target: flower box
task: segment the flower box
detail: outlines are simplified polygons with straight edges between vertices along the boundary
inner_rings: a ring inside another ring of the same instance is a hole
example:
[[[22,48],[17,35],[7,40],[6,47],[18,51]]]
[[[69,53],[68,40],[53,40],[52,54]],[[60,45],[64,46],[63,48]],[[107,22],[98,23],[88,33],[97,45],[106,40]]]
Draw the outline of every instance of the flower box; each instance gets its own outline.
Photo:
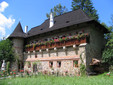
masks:
[[[86,37],[82,37],[84,38],[81,38],[80,43],[86,43]]]
[[[46,45],[41,45],[40,48],[42,49],[46,49]]]
[[[82,35],[78,35],[71,38],[68,38],[66,37],[62,39],[63,38],[60,38],[56,40],[46,41],[44,44],[44,42],[36,44],[30,45],[26,45],[26,49],[24,50],[29,51],[38,50],[42,49],[51,48],[60,47],[67,46],[78,45],[84,43],[86,43],[86,39],[88,35],[89,34],[80,34]]]
[[[65,46],[65,41],[61,41],[63,42],[60,42],[60,46],[63,47],[61,46]]]
[[[34,50],[40,50],[40,46],[36,46]]]
[[[56,44],[55,43],[51,43],[50,47],[51,45],[51,49],[52,48],[56,47]]]

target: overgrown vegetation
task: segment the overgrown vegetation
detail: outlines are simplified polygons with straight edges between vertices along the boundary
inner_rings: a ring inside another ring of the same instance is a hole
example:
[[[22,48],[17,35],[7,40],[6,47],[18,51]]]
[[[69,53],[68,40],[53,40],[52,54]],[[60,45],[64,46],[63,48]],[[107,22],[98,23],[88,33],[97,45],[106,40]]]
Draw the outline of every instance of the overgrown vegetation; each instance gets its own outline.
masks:
[[[113,16],[112,14],[111,21],[112,19],[111,26],[108,27],[105,23],[102,23],[102,25],[104,25],[110,32],[111,33],[107,33],[105,36],[105,37],[107,44],[106,43],[105,48],[103,52],[102,59],[103,57],[103,62],[108,64],[109,66],[112,65],[113,65],[113,60],[112,62],[113,58]]]
[[[7,73],[8,75],[10,71],[10,62],[7,62],[7,67],[6,65]]]
[[[84,62],[82,58],[82,54],[86,52],[84,50],[80,55],[81,64],[80,65],[80,72],[81,76],[85,76],[86,74],[86,67]]]

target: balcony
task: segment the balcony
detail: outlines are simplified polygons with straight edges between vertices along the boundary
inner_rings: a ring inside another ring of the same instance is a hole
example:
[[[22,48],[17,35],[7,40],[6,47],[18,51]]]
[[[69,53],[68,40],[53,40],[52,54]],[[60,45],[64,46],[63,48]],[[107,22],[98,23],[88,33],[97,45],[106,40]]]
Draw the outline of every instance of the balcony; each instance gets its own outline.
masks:
[[[85,36],[83,36],[79,38],[75,37],[70,39],[67,39],[67,38],[53,42],[54,41],[44,43],[36,44],[31,45],[27,47],[25,47],[25,51],[30,51],[37,50],[35,51],[39,50],[43,50],[48,48],[49,49],[56,48],[54,47],[59,48],[65,46],[79,45],[83,43],[87,43],[88,37],[86,34]]]

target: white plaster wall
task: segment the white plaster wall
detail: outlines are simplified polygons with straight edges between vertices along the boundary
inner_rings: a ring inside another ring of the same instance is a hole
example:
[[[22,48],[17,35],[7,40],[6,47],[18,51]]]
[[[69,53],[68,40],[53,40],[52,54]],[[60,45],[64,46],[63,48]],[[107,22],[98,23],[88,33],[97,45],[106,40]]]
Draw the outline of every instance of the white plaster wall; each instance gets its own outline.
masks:
[[[55,50],[53,49],[51,50],[50,51],[50,57],[56,57],[57,55],[55,54],[57,54]]]
[[[49,57],[49,51],[48,53],[45,49],[45,51],[43,51],[43,57],[46,58],[44,57]]]
[[[63,48],[59,48],[58,51],[58,56],[63,57],[61,56],[66,56],[66,53],[64,49]]]
[[[37,58],[41,58],[42,56],[42,52],[37,52]]]

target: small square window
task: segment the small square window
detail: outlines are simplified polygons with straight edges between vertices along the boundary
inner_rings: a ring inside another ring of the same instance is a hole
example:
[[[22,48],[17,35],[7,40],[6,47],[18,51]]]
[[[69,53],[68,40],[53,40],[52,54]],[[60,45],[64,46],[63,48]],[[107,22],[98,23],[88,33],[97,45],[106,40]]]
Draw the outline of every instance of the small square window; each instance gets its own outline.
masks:
[[[37,55],[35,55],[35,58],[37,58]]]
[[[53,66],[53,62],[51,62],[53,61],[49,62],[49,67],[52,68]]]
[[[73,63],[73,67],[78,67],[78,60],[74,60]]]
[[[61,61],[57,61],[57,67],[59,67],[60,69],[61,65]]]
[[[37,53],[35,53],[35,58],[37,58]]]

